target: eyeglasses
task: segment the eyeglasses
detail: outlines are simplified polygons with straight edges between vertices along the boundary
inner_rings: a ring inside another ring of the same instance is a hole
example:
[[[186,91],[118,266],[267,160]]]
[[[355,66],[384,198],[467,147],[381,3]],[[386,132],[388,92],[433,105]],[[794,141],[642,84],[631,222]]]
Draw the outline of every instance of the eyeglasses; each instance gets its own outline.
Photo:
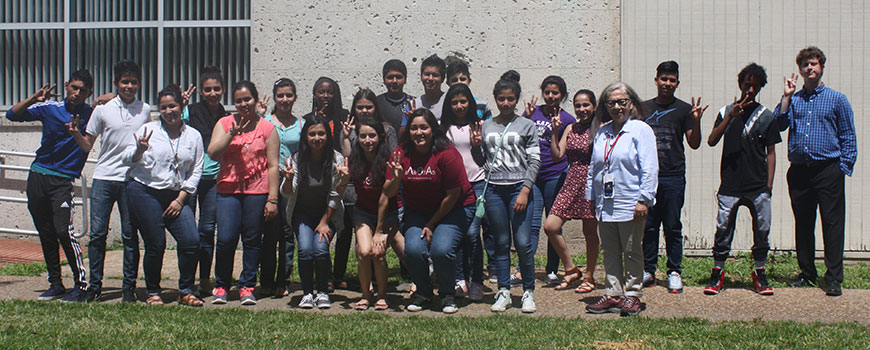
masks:
[[[621,107],[625,107],[626,106],[630,103],[630,99],[619,99],[615,100],[610,100],[606,101],[606,105],[610,108],[612,108],[618,105]]]

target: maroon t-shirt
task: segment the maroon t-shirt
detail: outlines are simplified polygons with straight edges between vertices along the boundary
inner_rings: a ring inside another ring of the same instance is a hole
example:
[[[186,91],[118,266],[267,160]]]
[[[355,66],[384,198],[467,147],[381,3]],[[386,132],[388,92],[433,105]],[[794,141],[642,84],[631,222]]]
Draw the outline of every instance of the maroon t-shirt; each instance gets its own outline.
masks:
[[[371,214],[377,214],[378,206],[378,202],[383,189],[383,184],[378,185],[372,183],[371,174],[370,170],[363,182],[355,181],[353,182],[357,197],[355,204],[356,208]],[[398,194],[390,199],[387,213],[395,211],[401,206],[401,202],[398,199]],[[388,177],[391,173],[387,167],[386,171]]]
[[[401,161],[404,171],[402,183],[403,189],[403,205],[407,208],[422,212],[433,213],[437,211],[446,195],[446,189],[460,187],[460,198],[456,201],[456,206],[466,206],[474,203],[476,199],[473,189],[468,180],[464,165],[460,154],[454,146],[450,145],[449,149],[433,154],[423,154],[413,151],[407,154],[401,146],[397,147],[393,152],[401,155]],[[388,172],[387,179],[392,179],[392,174]]]

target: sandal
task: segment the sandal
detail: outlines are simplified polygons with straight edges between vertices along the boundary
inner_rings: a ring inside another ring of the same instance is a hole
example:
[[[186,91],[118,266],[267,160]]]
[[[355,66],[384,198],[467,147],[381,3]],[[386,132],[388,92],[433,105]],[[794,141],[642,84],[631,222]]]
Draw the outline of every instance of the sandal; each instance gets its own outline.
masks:
[[[364,298],[362,299],[361,299],[354,305],[354,309],[358,311],[364,311],[368,309],[369,307],[369,303],[368,299]]]
[[[558,290],[565,290],[569,288],[573,282],[580,280],[582,276],[582,273],[577,265],[573,269],[566,271],[562,281],[559,286],[557,286],[553,289]],[[568,279],[569,276],[573,276],[576,275],[574,278]]]
[[[189,294],[180,295],[178,301],[179,305],[186,305],[195,307],[199,307],[203,306],[204,302],[193,294],[189,293]]]
[[[379,311],[388,309],[388,305],[385,299],[378,299],[376,303],[375,304],[374,309]]]
[[[158,295],[151,295],[145,300],[146,304],[151,305],[162,305],[164,304],[162,298]]]
[[[588,293],[594,291],[596,288],[594,279],[586,279],[588,280],[584,280],[575,290],[574,289],[575,293]]]

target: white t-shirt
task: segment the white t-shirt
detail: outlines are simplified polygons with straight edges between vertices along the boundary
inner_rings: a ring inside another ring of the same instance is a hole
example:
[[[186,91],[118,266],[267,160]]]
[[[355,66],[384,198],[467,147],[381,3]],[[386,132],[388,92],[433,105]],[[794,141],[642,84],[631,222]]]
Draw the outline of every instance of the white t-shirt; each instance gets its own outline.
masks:
[[[149,146],[137,163],[132,160],[137,147],[128,147],[123,155],[123,161],[131,167],[129,174],[130,178],[151,188],[159,190],[168,189],[177,191],[183,190],[191,194],[195,193],[202,174],[203,156],[203,142],[200,133],[195,129],[186,125],[181,125],[181,134],[176,140],[172,141],[159,120],[147,123],[138,130],[137,135],[142,135],[146,130],[153,135],[149,141]]]
[[[442,114],[442,109],[446,93],[442,93],[437,101],[431,101],[424,95],[415,98],[415,102],[416,108],[425,108],[430,110],[439,122]]]
[[[139,100],[126,105],[120,98],[116,97],[104,105],[95,108],[88,123],[86,131],[89,135],[98,136],[101,140],[101,147],[97,165],[92,178],[101,180],[116,181],[125,181],[129,168],[123,161],[122,155],[128,147],[136,147],[134,133],[150,119],[150,105]]]

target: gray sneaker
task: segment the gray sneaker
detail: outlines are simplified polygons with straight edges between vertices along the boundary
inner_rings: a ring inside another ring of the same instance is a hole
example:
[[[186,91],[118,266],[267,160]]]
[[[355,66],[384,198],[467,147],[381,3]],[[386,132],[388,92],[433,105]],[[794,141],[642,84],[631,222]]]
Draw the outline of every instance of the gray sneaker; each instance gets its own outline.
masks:
[[[677,294],[682,293],[683,289],[683,285],[682,281],[681,276],[678,272],[674,271],[668,275],[668,289],[669,293]]]
[[[305,309],[309,309],[314,308],[315,304],[315,299],[313,294],[312,293],[308,293],[303,296],[303,297],[298,306],[301,308]]]
[[[442,307],[442,312],[446,314],[452,314],[457,312],[458,308],[456,304],[455,305],[455,300],[453,295],[450,295],[443,297],[441,303]]]
[[[647,287],[655,285],[656,283],[655,275],[652,273],[645,271],[643,273],[643,278],[642,283],[643,287]]]
[[[316,306],[320,309],[324,309],[332,307],[331,306],[331,301],[328,294],[321,292],[319,292],[315,298],[315,302]]]
[[[533,294],[534,290],[525,290],[522,297],[522,306],[521,311],[524,313],[532,313],[536,311],[536,306]]]
[[[480,283],[475,282],[471,282],[468,295],[469,300],[474,301],[479,301],[483,299],[483,285]]]
[[[509,289],[499,289],[495,297],[496,299],[494,303],[491,307],[491,312],[503,312],[510,308],[512,303]]]

